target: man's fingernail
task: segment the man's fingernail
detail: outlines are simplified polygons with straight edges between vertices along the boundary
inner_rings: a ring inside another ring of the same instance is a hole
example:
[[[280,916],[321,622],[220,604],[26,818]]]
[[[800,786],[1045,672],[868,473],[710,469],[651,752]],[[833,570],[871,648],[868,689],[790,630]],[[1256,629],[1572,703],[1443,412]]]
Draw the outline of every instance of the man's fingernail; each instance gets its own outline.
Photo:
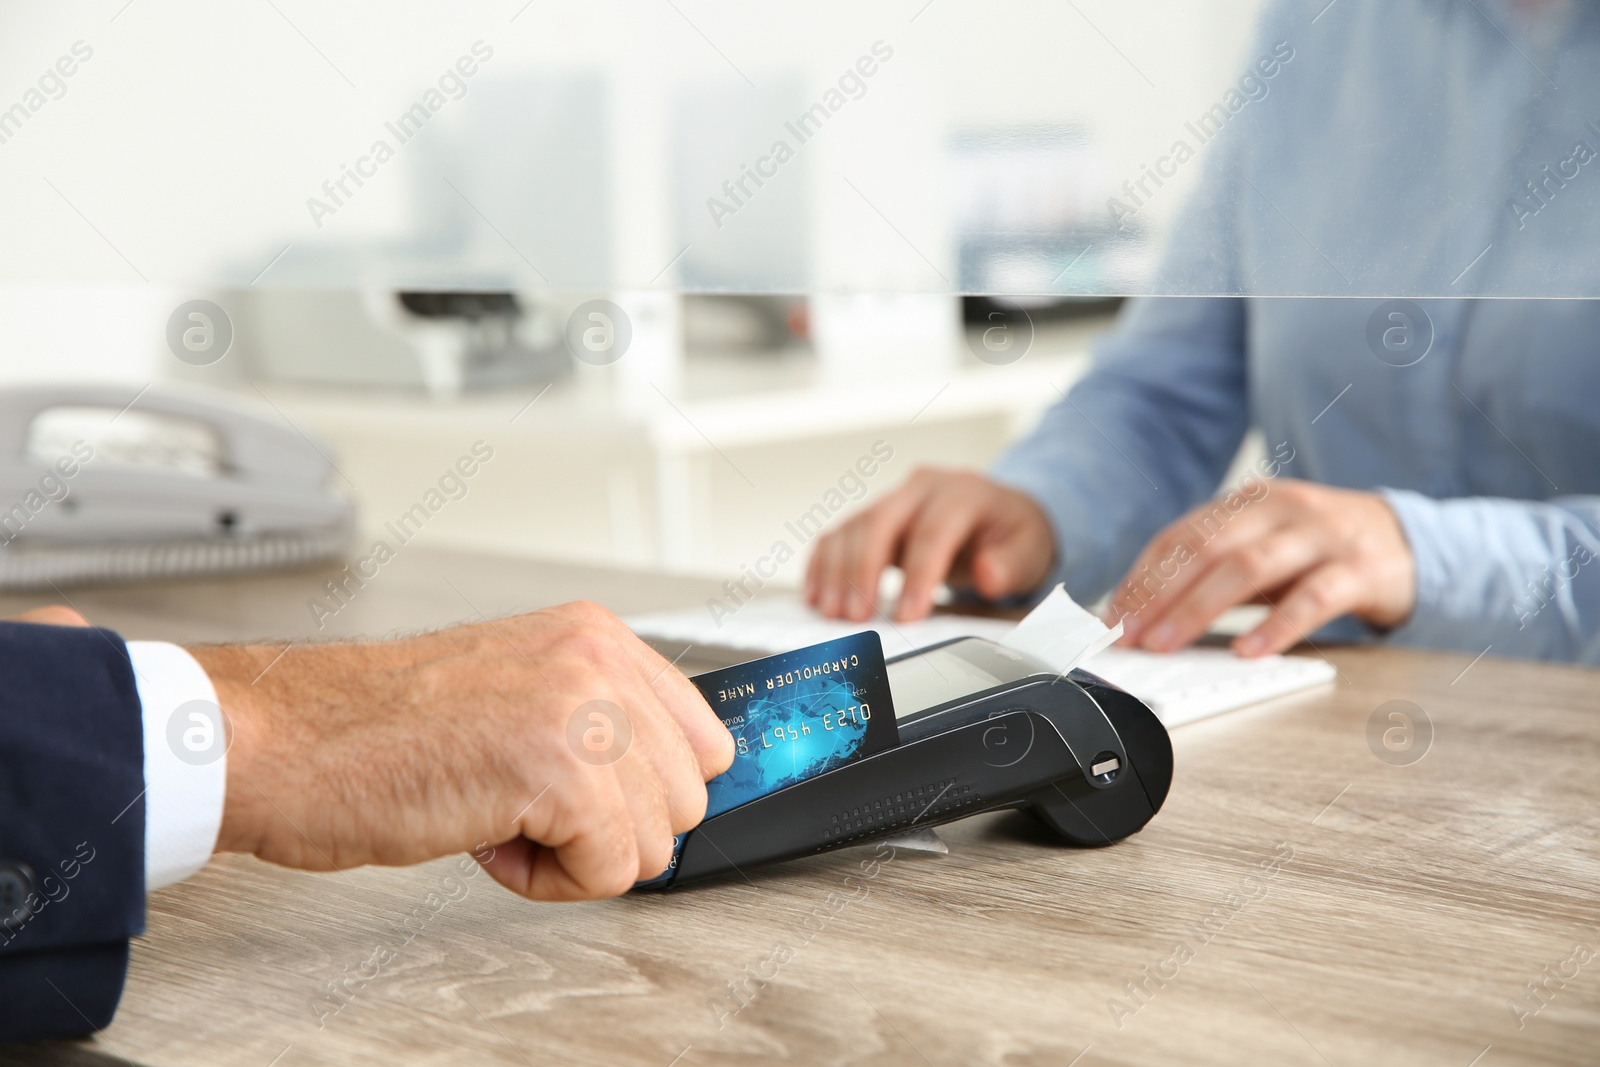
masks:
[[[1136,639],[1142,631],[1142,624],[1136,616],[1126,615],[1120,620],[1123,626],[1123,637],[1129,640]],[[1112,619],[1109,625],[1115,626],[1116,620]]]
[[[1237,646],[1238,653],[1245,656],[1252,656],[1260,654],[1265,648],[1265,640],[1259,634],[1249,634],[1239,639]]]
[[[839,606],[839,596],[835,589],[829,588],[822,593],[820,607],[823,614],[833,616],[837,614]]]
[[[1150,633],[1146,642],[1147,647],[1157,650],[1166,650],[1173,644],[1176,634],[1174,626],[1166,621],[1156,626]]]

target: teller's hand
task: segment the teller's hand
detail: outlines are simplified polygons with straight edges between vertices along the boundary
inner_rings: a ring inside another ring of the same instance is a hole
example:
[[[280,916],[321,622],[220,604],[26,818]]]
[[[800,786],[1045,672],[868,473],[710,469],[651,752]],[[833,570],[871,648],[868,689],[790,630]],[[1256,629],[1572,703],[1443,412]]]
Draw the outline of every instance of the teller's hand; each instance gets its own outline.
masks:
[[[1413,609],[1416,585],[1414,559],[1397,517],[1379,494],[1332,488],[1289,478],[1253,483],[1245,505],[1235,513],[1209,502],[1172,523],[1149,542],[1115,592],[1108,614],[1124,623],[1123,645],[1167,652],[1192,643],[1223,612],[1236,605],[1265,602],[1274,608],[1264,621],[1232,643],[1240,655],[1257,656],[1284,651],[1327,622],[1349,613],[1377,627],[1390,628],[1404,622]]]
[[[935,592],[941,583],[970,587],[989,600],[1034,590],[1048,573],[1055,551],[1053,532],[1043,511],[1030,496],[999,484],[976,472],[924,468],[869,508],[819,539],[808,563],[805,598],[825,615],[862,621],[876,612],[879,578],[886,566],[900,565],[906,576],[896,609],[896,619],[911,622],[930,614]]]

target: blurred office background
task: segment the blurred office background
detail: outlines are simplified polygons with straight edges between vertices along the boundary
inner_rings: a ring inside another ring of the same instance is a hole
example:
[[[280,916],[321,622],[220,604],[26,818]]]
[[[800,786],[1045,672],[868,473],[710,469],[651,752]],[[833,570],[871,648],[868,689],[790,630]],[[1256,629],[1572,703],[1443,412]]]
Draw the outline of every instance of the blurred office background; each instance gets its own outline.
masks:
[[[213,390],[335,447],[338,486],[358,501],[366,540],[413,503],[477,439],[490,442],[496,458],[426,530],[428,544],[733,576],[764,553],[880,439],[894,455],[866,484],[877,495],[924,463],[987,464],[1071,384],[1122,295],[1148,286],[1163,236],[1202,168],[1187,166],[1120,220],[1107,205],[1252,66],[1258,0],[1168,2],[819,4],[760,11],[730,3],[314,5],[289,1],[243,8],[117,0],[79,7],[4,5],[0,67],[19,76],[2,90],[27,104],[28,72],[79,56],[0,146],[6,240],[0,247],[0,384],[106,382]],[[234,331],[226,356],[204,366],[176,358],[166,339],[173,309],[196,298],[221,306]],[[621,358],[576,358],[573,346],[596,299],[619,311],[628,336]]]
[[[3,385],[117,382],[131,400],[142,387],[204,391],[332,446],[335,489],[357,500],[365,545],[414,504],[478,440],[495,449],[463,498],[429,521],[424,544],[735,577],[781,540],[802,548],[791,525],[819,502],[837,514],[839,481],[882,441],[894,452],[864,484],[868,497],[896,485],[919,464],[976,465],[990,461],[1083,371],[1089,341],[1109,324],[1115,299],[1036,303],[1028,310],[980,299],[944,298],[954,329],[926,359],[877,368],[869,351],[833,366],[818,354],[806,296],[666,295],[647,301],[622,300],[636,331],[630,350],[611,365],[576,360],[563,344],[564,322],[577,297],[522,299],[498,312],[416,314],[395,294],[333,290],[205,293],[228,313],[236,335],[225,358],[197,367],[177,361],[164,343],[167,319],[189,290],[155,301],[147,290],[10,288],[0,292],[0,332],[6,351],[51,354],[3,361]],[[470,367],[475,343],[523,357],[523,366],[448,391],[431,390],[425,380],[430,344]],[[505,296],[429,293],[441,305],[500,303]],[[850,479],[843,490],[853,509],[863,492]],[[984,363],[965,346],[989,354],[984,341],[1003,346]],[[143,423],[166,440],[174,438],[153,419]],[[860,296],[864,309],[895,298]],[[779,579],[798,581],[799,559]]]

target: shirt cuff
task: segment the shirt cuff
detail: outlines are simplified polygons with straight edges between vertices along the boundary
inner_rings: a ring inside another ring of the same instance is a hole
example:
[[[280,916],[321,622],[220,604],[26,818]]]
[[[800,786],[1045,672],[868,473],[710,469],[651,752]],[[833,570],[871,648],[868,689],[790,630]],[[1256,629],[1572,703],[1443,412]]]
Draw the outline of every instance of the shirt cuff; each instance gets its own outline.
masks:
[[[183,648],[166,642],[126,641],[142,709],[144,745],[146,891],[182,881],[204,866],[214,850],[224,808],[228,735],[211,681],[199,663]]]

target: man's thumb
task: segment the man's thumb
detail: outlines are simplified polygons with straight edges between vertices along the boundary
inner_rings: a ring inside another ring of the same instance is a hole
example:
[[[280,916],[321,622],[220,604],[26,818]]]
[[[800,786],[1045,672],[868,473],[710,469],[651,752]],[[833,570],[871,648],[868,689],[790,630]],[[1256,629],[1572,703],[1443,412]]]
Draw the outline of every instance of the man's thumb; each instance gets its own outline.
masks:
[[[91,625],[87,619],[75,609],[61,605],[51,605],[31,609],[16,615],[8,617],[8,621],[17,621],[41,624],[75,627],[87,627]]]

